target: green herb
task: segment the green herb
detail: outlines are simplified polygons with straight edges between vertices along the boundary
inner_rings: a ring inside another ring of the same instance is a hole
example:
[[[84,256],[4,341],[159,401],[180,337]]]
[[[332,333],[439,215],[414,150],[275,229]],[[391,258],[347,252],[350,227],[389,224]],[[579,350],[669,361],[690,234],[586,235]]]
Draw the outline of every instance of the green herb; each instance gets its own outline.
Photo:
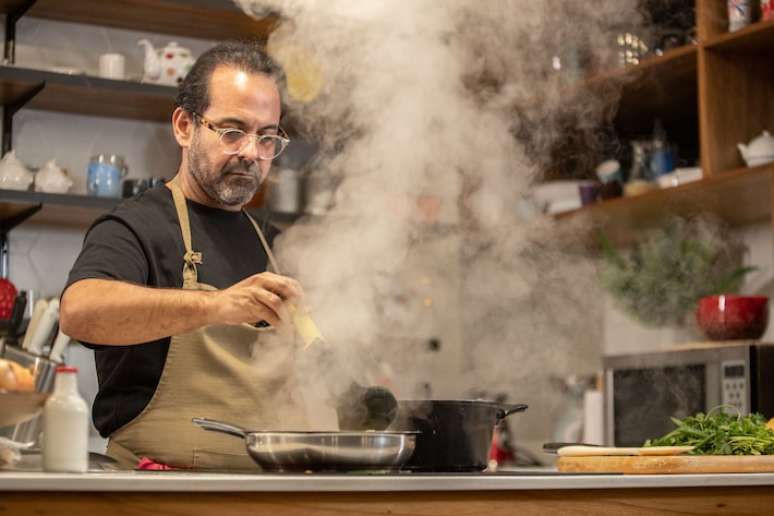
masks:
[[[676,217],[660,228],[647,233],[627,251],[618,250],[602,232],[599,237],[603,260],[600,272],[602,284],[624,310],[643,323],[657,326],[668,325],[682,325],[694,310],[699,299],[709,295],[738,292],[746,275],[756,268],[742,266],[747,249],[743,242],[732,234],[720,223],[707,218],[682,219]]]
[[[735,416],[717,411],[723,407],[717,407],[706,414],[701,413],[683,419],[671,418],[676,426],[675,430],[660,438],[646,441],[644,446],[695,446],[690,455],[774,455],[774,432],[766,426],[766,417],[757,413],[746,416]]]

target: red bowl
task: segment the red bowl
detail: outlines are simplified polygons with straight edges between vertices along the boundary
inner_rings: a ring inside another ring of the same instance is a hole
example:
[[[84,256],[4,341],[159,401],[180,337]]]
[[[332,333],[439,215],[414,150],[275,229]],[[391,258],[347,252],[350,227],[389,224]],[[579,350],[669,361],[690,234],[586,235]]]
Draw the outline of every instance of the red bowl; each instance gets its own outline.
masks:
[[[768,298],[763,296],[717,295],[701,298],[698,304],[696,315],[698,324],[710,340],[739,340],[758,339],[765,333],[768,322]]]

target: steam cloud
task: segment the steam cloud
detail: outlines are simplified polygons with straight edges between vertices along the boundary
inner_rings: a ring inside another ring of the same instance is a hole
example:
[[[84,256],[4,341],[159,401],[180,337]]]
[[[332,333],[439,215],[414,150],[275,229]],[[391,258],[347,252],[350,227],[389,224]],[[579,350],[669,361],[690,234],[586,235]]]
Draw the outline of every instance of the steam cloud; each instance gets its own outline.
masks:
[[[324,216],[308,217],[286,230],[276,244],[283,271],[297,277],[304,286],[313,315],[346,374],[368,381],[377,381],[390,370],[399,398],[455,398],[506,393],[510,401],[531,403],[528,413],[512,418],[521,438],[542,439],[549,435],[559,400],[558,392],[551,395],[549,376],[595,371],[600,367],[602,302],[593,264],[583,254],[567,252],[578,229],[529,215],[523,202],[529,188],[543,173],[558,139],[599,127],[617,100],[615,90],[603,96],[579,96],[568,102],[575,65],[603,69],[612,64],[614,28],[640,23],[636,0],[598,0],[582,2],[507,0],[326,0],[236,0],[248,14],[261,17],[269,11],[281,12],[284,22],[271,36],[268,48],[286,67],[292,94],[287,99],[291,117],[318,143],[319,151],[308,172],[311,179],[325,178],[336,185],[334,201]],[[298,363],[302,379],[335,382],[309,359]],[[428,351],[427,341],[434,338],[442,343],[439,352]],[[593,155],[597,142],[591,138],[584,149]]]

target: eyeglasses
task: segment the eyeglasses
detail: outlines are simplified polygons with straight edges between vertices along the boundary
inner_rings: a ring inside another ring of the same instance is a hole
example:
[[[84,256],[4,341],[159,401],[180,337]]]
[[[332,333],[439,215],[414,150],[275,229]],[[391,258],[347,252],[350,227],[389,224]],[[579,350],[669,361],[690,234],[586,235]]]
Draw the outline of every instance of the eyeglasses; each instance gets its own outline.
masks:
[[[241,152],[255,139],[258,152],[258,158],[262,160],[270,160],[275,158],[281,154],[290,142],[290,140],[285,132],[281,127],[277,127],[278,134],[259,134],[247,133],[239,129],[233,128],[222,128],[218,127],[199,113],[193,112],[192,114],[199,119],[201,124],[218,135],[219,141],[224,154],[231,155],[235,155]]]

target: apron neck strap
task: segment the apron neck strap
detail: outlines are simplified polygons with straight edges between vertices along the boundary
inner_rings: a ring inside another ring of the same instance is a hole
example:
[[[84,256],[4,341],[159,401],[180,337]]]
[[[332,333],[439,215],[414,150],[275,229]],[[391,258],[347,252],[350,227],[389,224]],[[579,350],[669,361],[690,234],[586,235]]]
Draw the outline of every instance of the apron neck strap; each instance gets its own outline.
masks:
[[[260,240],[262,246],[267,256],[267,266],[267,270],[271,268],[271,260],[268,260],[271,252],[270,247],[264,234],[260,227],[253,217],[248,214],[246,210],[242,210],[252,224]],[[273,271],[276,274],[282,274],[277,269]]]
[[[196,265],[203,263],[202,257],[202,253],[192,251],[192,245],[190,224],[185,197],[179,185],[179,180],[177,176],[167,183],[172,193],[182,235],[185,251],[183,258],[184,262],[183,271],[183,288],[193,288],[198,282],[198,277]]]

